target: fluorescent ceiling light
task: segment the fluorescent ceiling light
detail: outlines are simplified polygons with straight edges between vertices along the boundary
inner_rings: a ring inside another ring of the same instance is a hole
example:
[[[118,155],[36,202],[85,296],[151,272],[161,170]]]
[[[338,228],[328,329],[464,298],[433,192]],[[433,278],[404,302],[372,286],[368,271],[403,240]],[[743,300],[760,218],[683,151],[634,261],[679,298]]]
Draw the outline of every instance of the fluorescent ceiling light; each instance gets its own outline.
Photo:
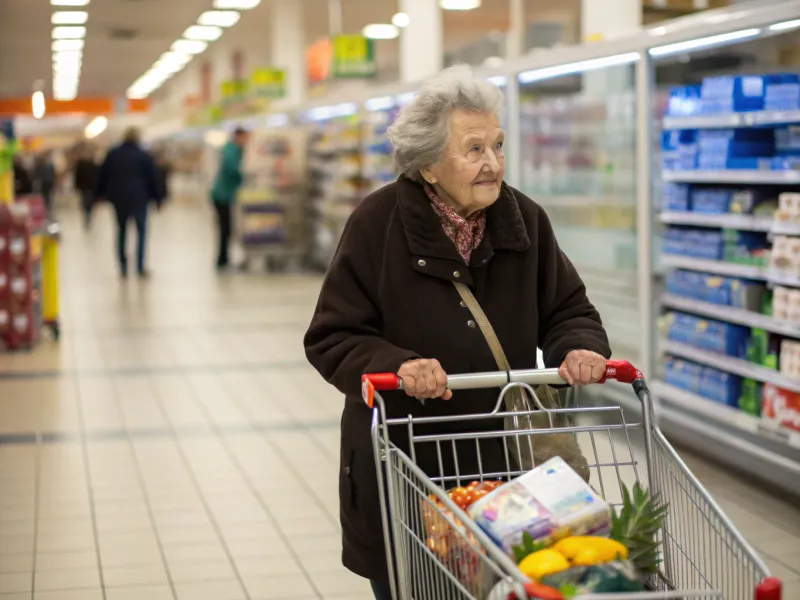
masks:
[[[65,7],[80,7],[88,5],[90,0],[50,0],[50,4],[53,6]]]
[[[392,24],[399,28],[404,28],[408,26],[410,22],[410,20],[407,14],[402,12],[397,12],[392,18]]]
[[[52,37],[54,40],[63,39],[84,39],[86,32],[86,28],[82,26],[58,26],[53,28]]]
[[[528,83],[565,75],[585,72],[600,69],[606,67],[628,64],[639,60],[640,56],[637,52],[627,53],[582,61],[528,71],[518,74],[518,80],[522,83]]]
[[[194,55],[171,51],[170,51],[162,54],[157,62],[160,63],[181,65],[185,65],[189,63],[192,59]]]
[[[184,38],[190,40],[215,41],[221,36],[223,32],[222,28],[215,26],[208,26],[194,25],[187,28],[183,35]]]
[[[98,116],[89,123],[85,129],[85,134],[88,139],[92,139],[98,136],[105,131],[108,125],[108,119],[104,116]]]
[[[797,20],[792,20],[774,24],[768,27],[770,31],[783,31],[798,28],[800,27],[800,19],[795,19]]]
[[[77,89],[63,90],[55,88],[53,92],[53,96],[56,101],[60,101],[65,102],[74,100],[77,96]]]
[[[472,10],[481,7],[481,0],[439,0],[440,7],[444,10]]]
[[[249,10],[254,8],[260,4],[260,0],[214,0],[213,8],[224,10]]]
[[[88,20],[88,13],[84,11],[57,11],[52,14],[51,19],[51,23],[55,25],[84,25]]]
[[[394,24],[368,24],[362,30],[362,35],[367,38],[372,39],[381,39],[385,40],[398,38],[399,34],[399,30]]]
[[[649,55],[656,57],[665,56],[703,48],[707,48],[724,44],[730,42],[753,37],[760,34],[761,30],[757,28],[751,28],[722,34],[659,46],[649,49]]]
[[[209,11],[202,13],[198,20],[199,25],[207,26],[230,27],[236,24],[240,20],[240,15],[237,11],[229,10],[227,11]]]
[[[44,95],[41,91],[35,91],[32,96],[32,113],[35,119],[40,119],[44,117],[46,111],[46,107]]]
[[[79,51],[83,49],[85,43],[83,39],[68,39],[64,40],[56,40],[52,42],[52,49],[54,52],[69,51]]]
[[[395,100],[390,96],[383,97],[378,97],[370,99],[365,102],[365,106],[366,110],[371,111],[378,111],[392,109],[395,105]]]
[[[186,54],[197,54],[201,53],[206,49],[208,44],[206,42],[198,40],[186,40],[182,39],[172,43],[171,49],[175,52]]]

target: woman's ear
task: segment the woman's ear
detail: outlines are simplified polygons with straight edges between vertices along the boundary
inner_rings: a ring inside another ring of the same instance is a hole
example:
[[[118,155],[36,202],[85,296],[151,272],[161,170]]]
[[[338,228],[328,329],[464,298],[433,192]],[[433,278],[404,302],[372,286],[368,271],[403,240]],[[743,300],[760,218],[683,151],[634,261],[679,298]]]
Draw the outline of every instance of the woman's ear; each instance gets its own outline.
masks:
[[[430,168],[422,168],[420,172],[422,176],[427,183],[431,185],[435,184],[438,180]]]

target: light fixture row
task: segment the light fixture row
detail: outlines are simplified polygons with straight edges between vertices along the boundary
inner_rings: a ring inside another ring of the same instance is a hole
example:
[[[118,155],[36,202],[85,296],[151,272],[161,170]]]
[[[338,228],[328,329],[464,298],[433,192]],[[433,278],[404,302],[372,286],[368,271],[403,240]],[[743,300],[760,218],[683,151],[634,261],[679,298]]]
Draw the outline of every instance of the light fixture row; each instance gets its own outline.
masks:
[[[199,16],[197,23],[187,28],[182,37],[174,42],[169,51],[165,52],[150,68],[147,72],[134,82],[127,90],[127,97],[133,99],[143,99],[148,97],[174,75],[179,72],[197,55],[205,51],[208,45],[221,37],[225,29],[233,26],[241,19],[240,11],[253,9],[260,4],[260,0],[214,0],[213,10],[204,12]],[[82,1],[80,0],[63,0],[67,1]]]
[[[383,40],[389,40],[399,37],[400,29],[407,27],[410,22],[409,16],[403,12],[398,12],[392,18],[390,24],[379,23],[369,24],[362,29],[362,35],[368,39]],[[480,8],[481,4],[481,0],[439,0],[439,5],[442,10],[461,11],[466,11]]]
[[[61,101],[69,101],[77,97],[82,65],[83,52],[86,34],[86,26],[89,16],[87,10],[74,10],[87,6],[90,0],[51,0],[51,5],[57,9],[51,14],[52,34],[53,79],[52,84],[54,99]]]

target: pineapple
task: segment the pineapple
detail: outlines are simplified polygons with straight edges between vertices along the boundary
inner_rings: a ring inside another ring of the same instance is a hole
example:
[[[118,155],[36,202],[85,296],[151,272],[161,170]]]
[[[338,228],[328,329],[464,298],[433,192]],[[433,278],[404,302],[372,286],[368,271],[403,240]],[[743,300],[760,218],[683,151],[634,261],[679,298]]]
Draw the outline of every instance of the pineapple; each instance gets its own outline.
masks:
[[[656,574],[661,561],[659,545],[656,535],[662,525],[667,513],[668,504],[664,502],[659,494],[652,495],[637,482],[634,486],[632,495],[626,486],[622,484],[623,500],[623,505],[618,515],[612,512],[610,537],[626,546],[629,551],[629,559],[640,573],[647,574]]]

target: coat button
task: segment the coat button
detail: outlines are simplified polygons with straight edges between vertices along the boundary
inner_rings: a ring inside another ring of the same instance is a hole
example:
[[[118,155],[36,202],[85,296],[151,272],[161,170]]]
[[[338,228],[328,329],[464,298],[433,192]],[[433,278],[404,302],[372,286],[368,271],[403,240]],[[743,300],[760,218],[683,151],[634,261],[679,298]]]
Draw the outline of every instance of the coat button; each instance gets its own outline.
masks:
[[[468,327],[472,328],[476,328],[477,325],[475,321],[473,320],[468,320],[467,323]]]
[[[427,263],[426,262],[425,260],[421,259],[420,258],[417,262],[418,266],[423,267],[425,267]]]
[[[460,271],[455,271],[453,274],[454,277],[456,278],[460,278],[461,274]]]
[[[345,469],[345,473],[348,477],[351,473],[351,468],[350,466],[346,466]]]
[[[462,308],[466,308],[466,303],[462,300],[461,302],[460,300],[460,305]]]

